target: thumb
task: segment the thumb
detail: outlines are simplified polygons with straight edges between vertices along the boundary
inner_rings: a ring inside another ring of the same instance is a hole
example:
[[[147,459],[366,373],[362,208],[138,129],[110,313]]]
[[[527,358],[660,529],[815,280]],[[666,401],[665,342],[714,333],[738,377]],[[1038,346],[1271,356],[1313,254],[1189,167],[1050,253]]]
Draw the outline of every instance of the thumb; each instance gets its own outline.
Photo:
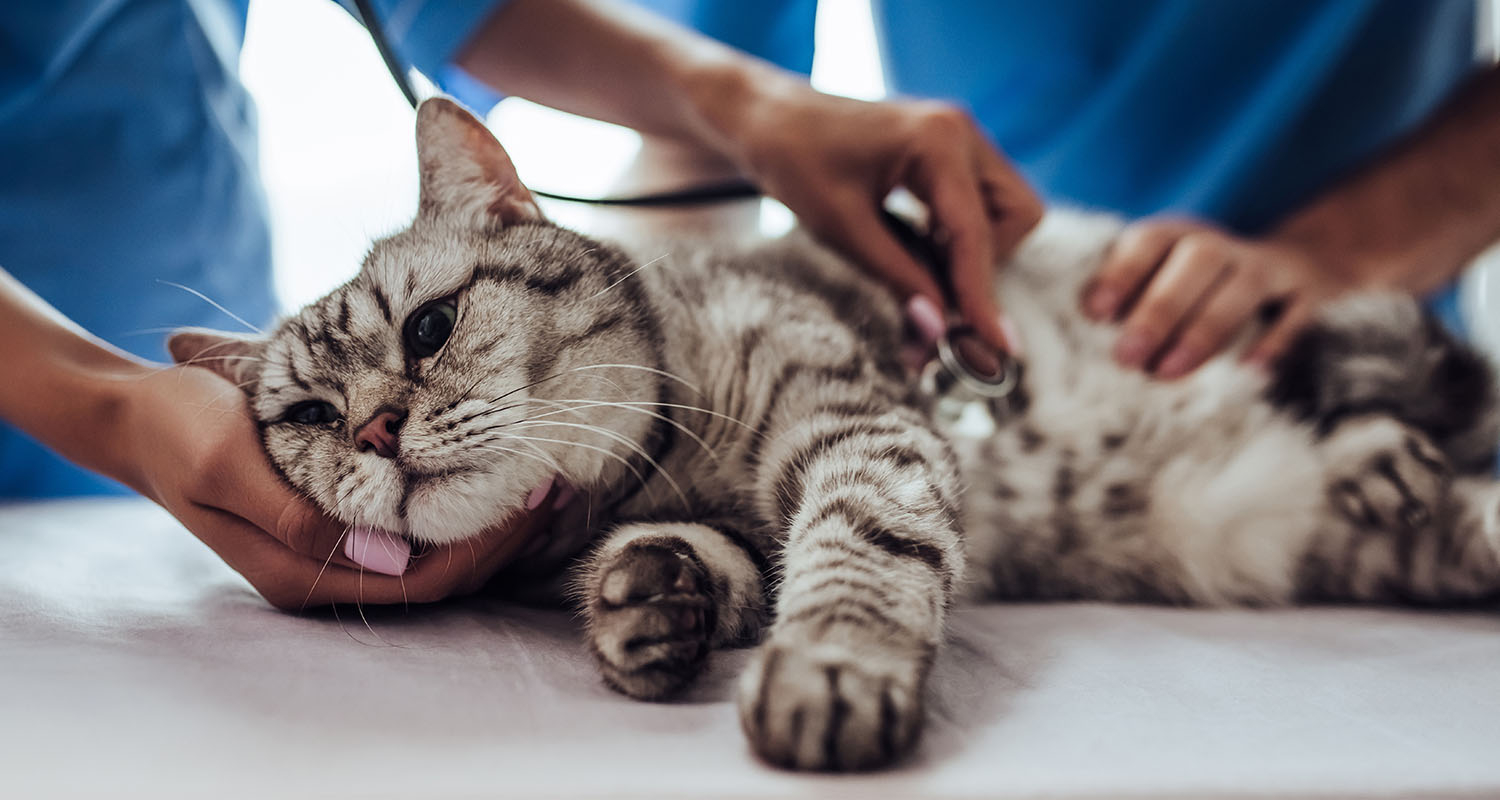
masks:
[[[271,509],[280,509],[272,526],[260,525],[263,529],[294,552],[323,561],[339,554],[350,527],[332,518],[308,501],[281,487],[277,487],[278,491],[265,492],[263,501]]]

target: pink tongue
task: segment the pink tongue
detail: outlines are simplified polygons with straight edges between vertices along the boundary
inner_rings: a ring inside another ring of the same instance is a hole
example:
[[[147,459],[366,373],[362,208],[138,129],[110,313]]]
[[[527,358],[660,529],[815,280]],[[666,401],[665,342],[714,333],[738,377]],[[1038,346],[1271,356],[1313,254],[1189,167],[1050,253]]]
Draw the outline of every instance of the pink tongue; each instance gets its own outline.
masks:
[[[530,491],[526,499],[525,506],[528,511],[534,510],[540,506],[551,491],[555,481],[555,477],[550,477]]]
[[[364,568],[378,573],[395,576],[401,575],[406,571],[411,553],[410,544],[405,538],[380,529],[355,526],[345,538],[344,555]]]
[[[557,493],[550,507],[554,510],[561,509],[568,505],[577,495],[576,490],[565,480],[554,475],[530,491],[526,497],[525,506],[528,511],[534,510],[540,507],[555,487]]]

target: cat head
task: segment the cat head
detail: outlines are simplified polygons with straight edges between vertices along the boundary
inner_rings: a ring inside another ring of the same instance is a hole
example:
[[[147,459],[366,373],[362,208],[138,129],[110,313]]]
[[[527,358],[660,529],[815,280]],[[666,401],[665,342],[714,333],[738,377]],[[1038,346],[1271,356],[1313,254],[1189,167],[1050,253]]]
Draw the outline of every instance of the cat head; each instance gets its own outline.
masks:
[[[356,277],[282,322],[265,337],[251,338],[200,330],[179,331],[168,340],[175,361],[210,368],[244,388],[271,461],[284,478],[338,519],[436,544],[463,539],[501,522],[524,506],[529,492],[556,476],[584,489],[602,489],[631,475],[626,464],[647,434],[652,416],[645,405],[659,399],[659,333],[632,266],[617,249],[547,223],[501,146],[478,120],[447,99],[425,101],[416,115],[421,200],[411,227],[374,243]]]

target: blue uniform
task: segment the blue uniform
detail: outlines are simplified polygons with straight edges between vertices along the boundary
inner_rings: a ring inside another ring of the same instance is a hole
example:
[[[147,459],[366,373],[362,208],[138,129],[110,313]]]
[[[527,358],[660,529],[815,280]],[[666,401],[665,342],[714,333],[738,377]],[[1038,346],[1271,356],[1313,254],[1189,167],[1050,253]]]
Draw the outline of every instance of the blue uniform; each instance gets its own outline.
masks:
[[[256,326],[268,322],[274,311],[266,204],[258,173],[255,109],[237,74],[249,0],[59,0],[9,3],[0,14],[0,265],[74,320],[123,349],[151,358],[163,358],[164,330],[189,324],[232,329],[237,323],[172,283],[188,286],[220,302]],[[431,75],[441,75],[450,57],[495,2],[444,3],[392,0],[375,3],[402,58]],[[14,430],[0,424],[0,498],[126,491],[121,486],[67,464]]]
[[[963,105],[1049,201],[1110,210],[1133,217],[1164,212],[1191,214],[1248,235],[1262,230],[1338,177],[1412,131],[1475,69],[1476,4],[1471,0],[1137,0],[1128,3],[1087,0],[874,0],[874,17],[887,79],[893,92],[949,99]],[[815,0],[636,0],[641,4],[791,70],[808,72],[812,64]],[[1451,293],[1438,308],[1456,323]]]

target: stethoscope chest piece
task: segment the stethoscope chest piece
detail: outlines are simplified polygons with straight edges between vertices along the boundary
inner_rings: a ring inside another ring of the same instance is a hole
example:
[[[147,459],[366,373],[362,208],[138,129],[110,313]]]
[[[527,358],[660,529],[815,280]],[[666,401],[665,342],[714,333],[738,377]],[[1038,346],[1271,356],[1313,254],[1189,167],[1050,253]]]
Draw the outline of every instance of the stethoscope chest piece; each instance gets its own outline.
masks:
[[[955,326],[936,341],[937,358],[929,362],[922,372],[920,384],[924,392],[935,398],[939,418],[950,423],[956,421],[967,406],[976,403],[986,406],[992,414],[998,416],[1009,410],[1007,401],[1021,385],[1023,366],[1018,360],[987,346],[969,326]]]

